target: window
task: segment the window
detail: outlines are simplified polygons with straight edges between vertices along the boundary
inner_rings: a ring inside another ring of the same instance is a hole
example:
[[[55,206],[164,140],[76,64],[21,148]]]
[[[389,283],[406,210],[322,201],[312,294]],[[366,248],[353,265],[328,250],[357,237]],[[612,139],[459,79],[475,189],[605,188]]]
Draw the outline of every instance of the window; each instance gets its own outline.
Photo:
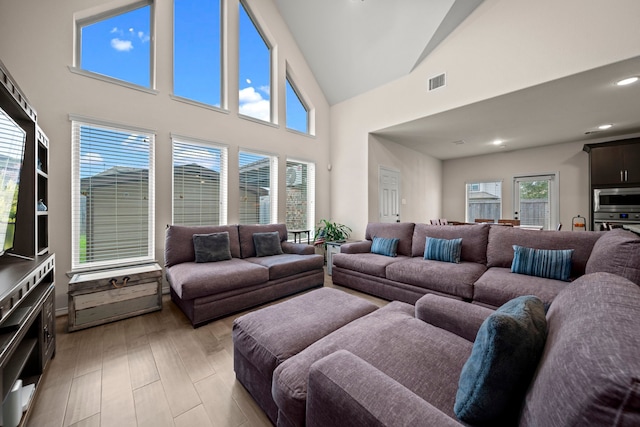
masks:
[[[239,224],[267,224],[277,222],[277,157],[247,152],[239,152],[239,197],[240,201]]]
[[[493,219],[496,223],[502,216],[502,208],[501,204],[502,198],[502,181],[491,181],[489,182],[475,182],[466,184],[466,222],[473,222],[477,219]]]
[[[522,226],[541,226],[546,230],[556,229],[559,220],[558,203],[558,191],[556,174],[547,174],[549,175],[523,176],[514,178],[514,212],[520,220]]]
[[[113,127],[108,125],[72,120],[72,269],[81,269],[155,260],[154,247],[154,134],[132,128]]]
[[[117,9],[108,13],[77,21],[77,65],[83,70],[109,77],[144,87],[151,88],[153,80],[151,74],[152,70],[151,27],[152,6],[150,1],[142,1],[124,8]]]
[[[265,121],[271,121],[271,106],[270,102],[271,96],[271,47],[267,42],[245,6],[244,2],[240,1],[239,12],[239,114]]]
[[[174,0],[174,91],[175,95],[217,107],[221,107],[221,8],[219,0]]]
[[[227,223],[227,148],[204,143],[193,142],[180,137],[173,137],[173,223],[183,225],[222,225]]]
[[[294,85],[293,85],[289,76],[287,76],[286,81],[286,127],[303,133],[310,133],[309,128],[309,124],[308,109],[299,94]]]
[[[291,160],[287,160],[286,165],[286,224],[288,230],[314,230],[315,224],[315,164],[306,162]]]

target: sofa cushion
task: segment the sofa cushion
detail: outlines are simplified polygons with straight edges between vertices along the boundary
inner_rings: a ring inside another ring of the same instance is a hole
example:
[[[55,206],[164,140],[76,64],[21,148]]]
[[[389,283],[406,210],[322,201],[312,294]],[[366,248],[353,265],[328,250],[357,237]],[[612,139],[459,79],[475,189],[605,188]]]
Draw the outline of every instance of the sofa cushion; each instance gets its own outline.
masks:
[[[346,254],[338,253],[332,256],[333,264],[334,266],[378,277],[386,277],[386,270],[389,265],[409,259],[405,256],[389,257],[377,254],[369,253]]]
[[[486,252],[489,227],[487,224],[466,225],[456,226],[451,225],[441,226],[433,226],[425,224],[416,224],[414,229],[411,253],[413,257],[423,257],[425,250],[426,237],[430,237],[444,239],[451,239],[462,238],[462,245],[460,257],[462,261],[468,261],[482,264],[486,264]]]
[[[277,231],[280,236],[280,242],[283,242],[287,240],[287,229],[285,224],[270,224],[248,225],[242,224],[238,226],[238,230],[241,258],[256,257],[256,251],[253,238],[253,234],[256,233],[270,232]]]
[[[549,250],[528,248],[516,245],[513,245],[514,253],[514,257],[511,268],[511,272],[521,274],[553,279],[568,281],[571,273],[571,260],[574,249],[556,250]]]
[[[459,419],[467,423],[501,425],[506,421],[515,421],[519,408],[537,365],[544,346],[547,330],[544,306],[541,300],[533,296],[521,296],[506,303],[484,321],[479,330],[470,356],[461,371],[454,409]]]
[[[166,229],[165,252],[165,267],[169,267],[184,262],[191,262],[195,261],[195,251],[192,236],[195,234],[206,234],[222,232],[229,232],[230,250],[232,257],[236,258],[240,258],[240,248],[238,232],[238,225],[212,226],[189,226],[171,225]]]
[[[608,273],[592,273],[579,278],[568,286],[555,298],[547,314],[548,334],[542,358],[527,394],[520,420],[520,426],[550,426],[554,425],[577,426],[640,426],[640,358],[637,353],[640,346],[640,287],[625,278]]]
[[[399,239],[397,250],[397,255],[411,256],[411,250],[412,238],[414,227],[414,223],[368,223],[365,234],[365,239],[372,241],[374,236],[386,238],[395,238]]]
[[[473,300],[475,302],[493,307],[498,307],[510,300],[521,295],[535,295],[545,303],[549,305],[560,291],[571,283],[568,282],[533,276],[515,274],[511,272],[510,268],[502,268],[494,267],[487,270],[474,284]]]
[[[245,261],[251,262],[269,268],[269,280],[274,280],[313,270],[322,270],[324,263],[323,256],[318,254],[310,255],[282,254],[282,255],[246,258]]]
[[[602,237],[596,241],[592,252],[586,265],[586,273],[603,272],[608,272],[617,274],[630,280],[640,286],[640,236],[628,231],[620,229],[615,229],[605,233]]]
[[[426,240],[424,255],[424,259],[429,260],[440,261],[452,263],[459,263],[462,245],[462,238],[452,239],[442,239],[427,237]]]
[[[279,233],[276,231],[272,232],[253,233],[253,237],[254,245],[257,257],[271,256],[275,255],[279,255],[283,254],[281,246]]]
[[[229,233],[227,232],[219,232],[221,233],[201,234],[194,234],[192,238],[194,247],[195,257],[195,262],[198,263],[214,262],[232,259],[230,250]]]
[[[371,252],[377,254],[393,257],[397,257],[397,248],[399,240],[398,238],[386,238],[374,236],[373,241],[371,247]]]
[[[604,233],[598,232],[559,231],[539,230],[529,230],[498,225],[490,226],[487,250],[487,267],[510,267],[514,257],[513,245],[517,245],[537,249],[574,249],[572,260],[572,277],[577,277],[583,275],[587,261],[595,243]]]
[[[185,300],[217,294],[238,288],[247,287],[267,282],[269,278],[269,269],[263,266],[236,258],[225,261],[220,261],[213,266],[207,263],[184,262],[167,268],[166,273],[171,286],[179,297]]]

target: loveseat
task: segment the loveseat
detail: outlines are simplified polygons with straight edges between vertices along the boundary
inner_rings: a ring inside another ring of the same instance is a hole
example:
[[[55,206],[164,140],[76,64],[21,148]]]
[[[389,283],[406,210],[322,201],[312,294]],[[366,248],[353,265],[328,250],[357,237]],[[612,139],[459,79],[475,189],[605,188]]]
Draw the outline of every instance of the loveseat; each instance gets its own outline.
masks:
[[[479,224],[469,225],[436,225],[405,223],[368,223],[365,240],[341,245],[340,253],[333,255],[333,283],[392,300],[397,300],[413,304],[426,293],[438,294],[495,309],[513,298],[522,295],[536,295],[547,305],[563,289],[583,274],[603,271],[618,274],[640,285],[640,237],[629,231],[619,229],[606,232],[538,231],[500,225]],[[573,250],[570,260],[570,274],[565,280],[511,272],[514,255],[514,244],[523,248],[550,250]],[[461,238],[460,258],[458,263],[424,259],[427,238],[450,240]],[[395,253],[383,255],[371,252],[374,238],[398,239]]]
[[[324,281],[323,257],[315,253],[313,246],[287,241],[287,230],[285,224],[261,225],[187,226],[171,225],[167,227],[165,246],[165,269],[172,300],[185,314],[195,327],[220,317],[311,288],[322,286]],[[270,238],[273,233],[278,234],[268,242],[274,247],[265,246],[268,252],[257,253],[254,235]],[[194,244],[199,245],[200,252],[196,251]]]

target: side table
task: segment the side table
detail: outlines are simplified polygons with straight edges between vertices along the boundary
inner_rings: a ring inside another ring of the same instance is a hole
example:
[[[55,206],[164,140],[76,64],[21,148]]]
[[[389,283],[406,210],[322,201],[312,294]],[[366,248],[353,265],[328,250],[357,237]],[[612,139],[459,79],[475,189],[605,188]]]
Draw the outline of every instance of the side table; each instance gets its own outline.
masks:
[[[347,241],[327,241],[326,244],[327,269],[327,274],[331,276],[332,274],[332,261],[333,255],[339,253],[341,245],[347,243]]]

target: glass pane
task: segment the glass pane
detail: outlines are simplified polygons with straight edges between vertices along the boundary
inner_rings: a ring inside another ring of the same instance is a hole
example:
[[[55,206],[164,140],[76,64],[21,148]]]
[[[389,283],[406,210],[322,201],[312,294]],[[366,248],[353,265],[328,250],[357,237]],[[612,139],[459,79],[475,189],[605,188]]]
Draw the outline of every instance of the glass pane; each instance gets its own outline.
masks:
[[[239,190],[240,206],[239,219],[241,224],[267,224],[271,223],[271,158],[267,156],[244,152],[239,152]]]
[[[492,220],[496,223],[501,217],[501,188],[502,182],[479,182],[475,183],[468,183],[466,187],[467,195],[467,222],[474,222],[477,220]]]
[[[312,186],[309,185],[314,179],[312,175],[310,164],[292,161],[287,161],[286,166],[286,224],[288,230],[309,230],[313,233],[313,201]]]
[[[147,87],[151,86],[150,69],[150,16],[151,6],[145,6],[140,8],[87,25],[81,28],[81,68],[86,70],[142,86]]]
[[[221,99],[220,91],[221,83],[221,73],[220,4],[219,0],[174,0],[174,94],[186,98],[214,106],[220,107]]]
[[[518,193],[519,205],[518,213],[521,221],[521,225],[536,226],[541,226],[545,229],[551,229],[551,223],[550,188],[550,180],[518,180]]]
[[[270,104],[270,48],[262,37],[248,13],[240,1],[239,13],[239,113],[265,121],[271,121]]]
[[[298,95],[291,84],[288,78],[286,80],[286,127],[303,133],[308,133],[308,112]]]

